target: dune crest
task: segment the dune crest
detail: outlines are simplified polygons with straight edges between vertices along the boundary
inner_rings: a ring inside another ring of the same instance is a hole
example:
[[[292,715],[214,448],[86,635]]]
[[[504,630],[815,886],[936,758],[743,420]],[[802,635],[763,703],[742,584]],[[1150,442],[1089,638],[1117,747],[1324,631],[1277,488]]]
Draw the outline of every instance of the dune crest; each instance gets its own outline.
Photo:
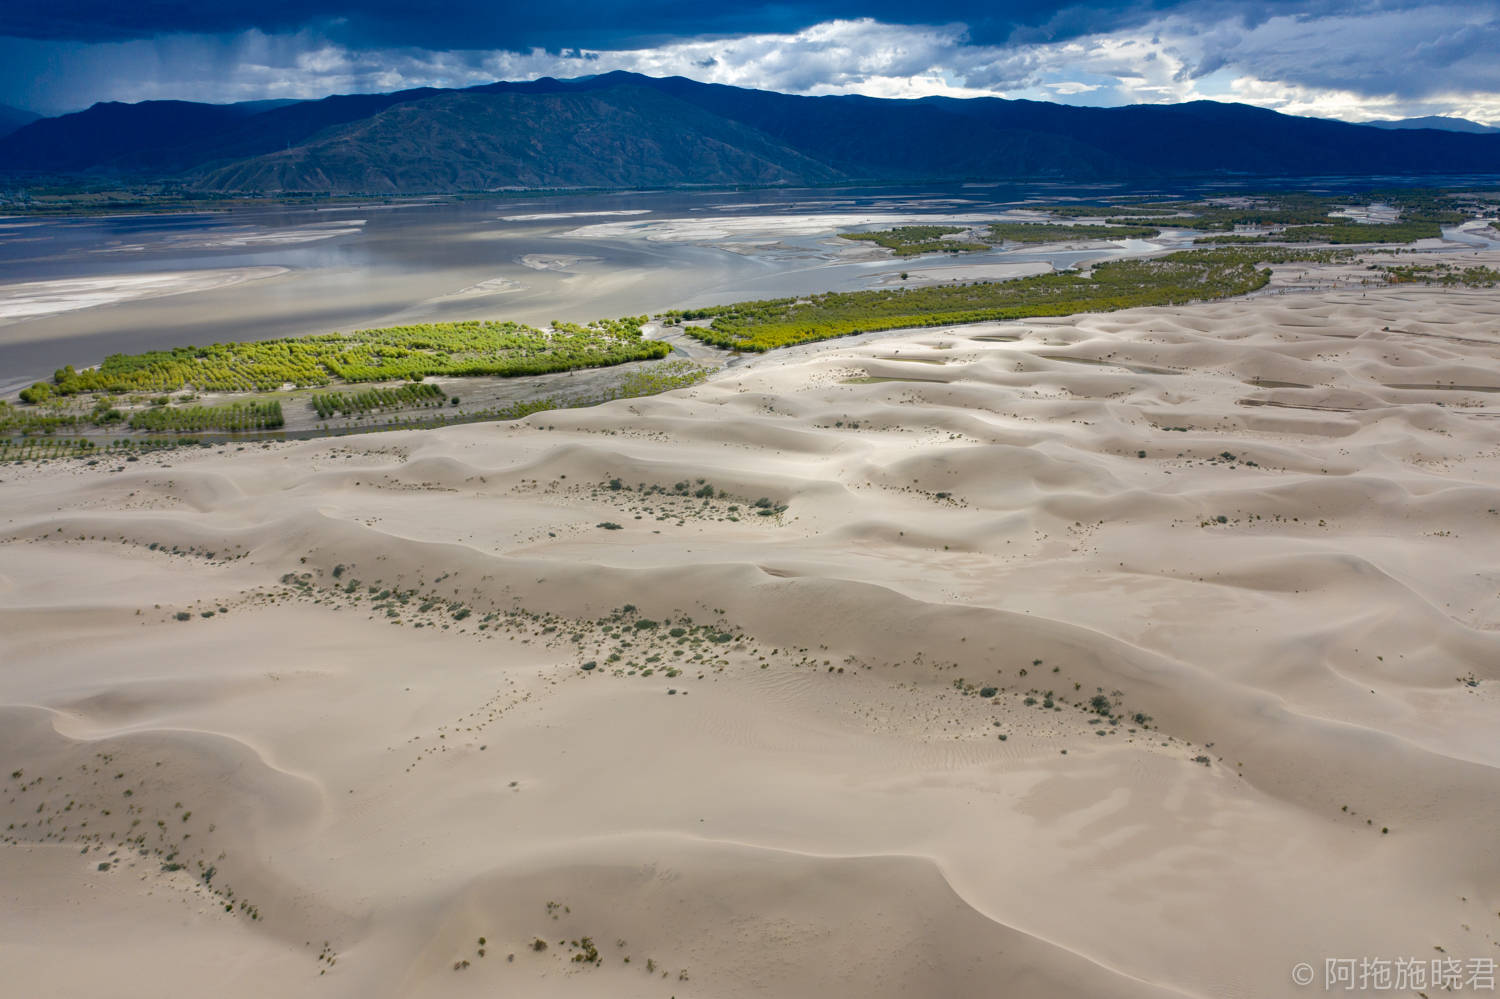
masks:
[[[1487,290],[1359,286],[1357,270],[1311,267],[1246,300],[856,337],[757,356],[687,390],[497,424],[148,455],[137,462],[0,467],[1,955],[20,994],[122,994],[413,996],[1292,996],[1294,964],[1345,958],[1492,958],[1500,941],[1500,742],[1500,307]],[[99,940],[103,962],[61,962],[80,933]]]

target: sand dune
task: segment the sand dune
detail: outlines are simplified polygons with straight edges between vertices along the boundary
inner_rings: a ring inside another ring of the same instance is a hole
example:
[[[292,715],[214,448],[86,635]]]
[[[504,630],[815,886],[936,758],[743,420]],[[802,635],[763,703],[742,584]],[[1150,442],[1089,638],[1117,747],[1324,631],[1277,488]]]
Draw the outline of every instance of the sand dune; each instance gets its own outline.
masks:
[[[496,424],[285,444],[172,451],[137,462],[0,467],[1,956],[17,994],[445,996],[1278,996],[1320,991],[1325,959],[1494,958],[1500,943],[1500,739],[1500,308],[1490,291],[1361,287],[1352,269],[1279,272],[1270,294],[1215,304],[858,337],[761,356],[682,392]],[[1292,984],[1297,962],[1316,969],[1310,990]]]

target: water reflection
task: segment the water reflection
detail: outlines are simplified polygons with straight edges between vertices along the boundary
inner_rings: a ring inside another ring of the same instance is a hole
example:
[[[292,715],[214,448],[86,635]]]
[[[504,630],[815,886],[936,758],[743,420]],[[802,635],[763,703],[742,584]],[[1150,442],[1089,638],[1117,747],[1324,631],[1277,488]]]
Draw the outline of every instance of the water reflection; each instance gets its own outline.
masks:
[[[1187,234],[1169,230],[1156,240],[1129,240],[1086,248],[1019,246],[953,257],[889,258],[871,247],[834,239],[835,232],[861,225],[935,222],[944,218],[986,219],[1037,201],[1116,196],[1121,189],[1002,185],[890,190],[617,193],[592,196],[442,199],[420,202],[251,207],[216,213],[45,220],[0,220],[0,302],[21,283],[84,280],[119,286],[122,278],[261,268],[238,283],[182,282],[193,289],[161,297],[139,297],[0,323],[0,389],[43,377],[62,364],[94,364],[109,352],[313,333],[407,322],[478,318],[583,320],[747,299],[892,286],[904,270],[912,283],[993,278],[1155,252],[1187,242]],[[1181,197],[1180,191],[1137,194]]]

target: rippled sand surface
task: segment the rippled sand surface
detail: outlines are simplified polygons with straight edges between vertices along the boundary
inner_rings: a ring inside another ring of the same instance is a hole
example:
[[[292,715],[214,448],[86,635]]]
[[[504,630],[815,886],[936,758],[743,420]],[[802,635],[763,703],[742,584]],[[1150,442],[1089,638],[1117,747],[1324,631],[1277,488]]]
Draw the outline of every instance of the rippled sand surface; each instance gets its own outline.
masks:
[[[272,446],[179,451],[135,462],[0,468],[0,956],[15,994],[65,996],[1263,996],[1299,995],[1292,967],[1345,958],[1494,958],[1500,933],[1500,737],[1500,307],[1491,291],[1353,287],[1205,305],[884,335],[759,357],[690,390],[513,422]]]

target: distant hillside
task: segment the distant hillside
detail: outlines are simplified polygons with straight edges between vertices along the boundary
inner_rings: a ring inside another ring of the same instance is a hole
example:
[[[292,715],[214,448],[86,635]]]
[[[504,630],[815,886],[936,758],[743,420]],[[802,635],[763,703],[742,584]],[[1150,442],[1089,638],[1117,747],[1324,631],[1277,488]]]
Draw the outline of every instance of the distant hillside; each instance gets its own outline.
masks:
[[[402,101],[434,96],[444,91],[425,89],[382,95],[343,96],[304,102],[248,102],[243,104],[215,105],[175,101],[148,101],[135,104],[98,103],[84,111],[37,121],[0,141],[0,170],[48,173],[103,172],[149,176],[174,176],[218,160],[242,158],[290,147],[331,126],[364,119]]]
[[[620,187],[807,183],[839,179],[838,172],[739,124],[641,87],[593,94],[504,94],[444,93],[422,101],[397,105],[364,119],[320,131],[298,146],[211,169],[197,178],[202,186],[216,190],[316,190],[336,193],[481,190],[511,187]]]
[[[3,137],[40,118],[38,114],[0,103],[0,137]]]
[[[1212,176],[1297,176],[1500,172],[1500,134],[1368,126],[1288,116],[1255,107],[1207,102],[1103,109],[991,98],[888,100],[851,96],[806,97],[620,73],[575,80],[492,84],[461,90],[418,89],[389,94],[336,96],[317,101],[209,105],[170,101],[96,105],[84,112],[31,122],[0,139],[0,173],[175,178],[201,190],[229,192],[413,193],[528,188],[807,184],[857,180],[1046,179],[1074,181]]]
[[[1377,128],[1398,130],[1429,129],[1478,134],[1493,134],[1500,133],[1500,129],[1465,119],[1442,116],[1424,116],[1414,118],[1386,121],[1373,121],[1364,123]]]

